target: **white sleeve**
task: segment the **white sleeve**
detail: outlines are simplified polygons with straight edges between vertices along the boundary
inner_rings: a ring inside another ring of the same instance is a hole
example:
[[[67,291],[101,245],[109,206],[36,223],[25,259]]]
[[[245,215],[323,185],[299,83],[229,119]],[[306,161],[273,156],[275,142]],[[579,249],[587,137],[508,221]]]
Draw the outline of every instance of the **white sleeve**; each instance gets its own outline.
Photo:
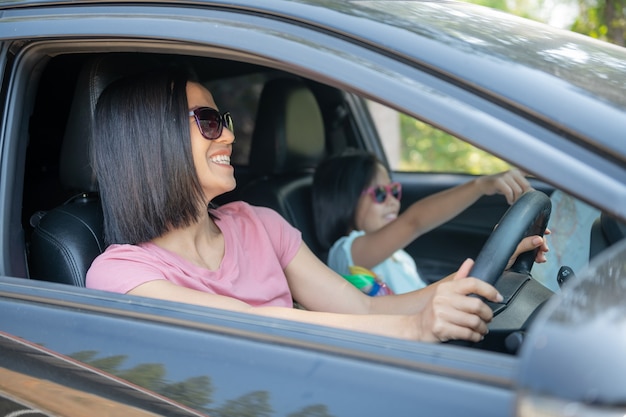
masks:
[[[332,269],[339,274],[346,275],[350,274],[349,267],[353,265],[353,261],[351,253],[351,247],[355,239],[360,236],[364,235],[365,232],[361,231],[353,231],[347,236],[341,238],[335,242],[329,251],[327,264]]]

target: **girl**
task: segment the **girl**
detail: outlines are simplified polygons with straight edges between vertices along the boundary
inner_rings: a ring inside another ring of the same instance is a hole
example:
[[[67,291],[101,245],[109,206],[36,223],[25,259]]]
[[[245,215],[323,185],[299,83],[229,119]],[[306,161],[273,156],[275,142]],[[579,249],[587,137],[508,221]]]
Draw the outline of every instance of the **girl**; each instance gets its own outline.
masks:
[[[500,174],[480,177],[462,185],[435,194],[414,203],[400,214],[401,185],[391,181],[389,173],[374,155],[361,151],[349,150],[342,155],[331,157],[321,163],[315,173],[313,189],[313,202],[317,237],[322,246],[329,251],[327,263],[332,269],[350,279],[353,273],[371,270],[374,276],[385,284],[397,295],[425,287],[426,283],[420,278],[413,258],[403,250],[413,240],[451,219],[484,195],[503,194],[510,205],[532,187],[518,170],[511,170]],[[542,247],[537,256],[536,262],[545,262],[547,247],[539,236],[532,238],[533,245]]]
[[[101,95],[96,108],[92,148],[94,166],[101,193],[107,249],[93,263],[87,274],[87,287],[194,304],[264,316],[293,320],[413,340],[438,341],[453,339],[481,340],[493,315],[491,309],[479,299],[466,296],[473,293],[496,302],[503,299],[494,287],[477,279],[466,277],[473,261],[467,260],[454,275],[440,284],[407,294],[381,297],[367,297],[326,266],[303,243],[300,233],[272,210],[236,201],[217,208],[211,205],[212,199],[235,188],[235,179],[230,161],[234,138],[232,118],[226,113],[221,113],[209,91],[182,72],[156,71],[114,81]],[[293,309],[293,299],[307,310]],[[525,251],[533,246],[526,242]]]

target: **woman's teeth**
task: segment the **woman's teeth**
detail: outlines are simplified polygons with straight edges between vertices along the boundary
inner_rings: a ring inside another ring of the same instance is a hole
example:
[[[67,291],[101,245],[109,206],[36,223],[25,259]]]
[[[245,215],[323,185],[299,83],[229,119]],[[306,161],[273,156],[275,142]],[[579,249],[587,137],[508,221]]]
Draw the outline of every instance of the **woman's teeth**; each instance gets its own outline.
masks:
[[[216,155],[218,156],[211,157],[210,160],[215,163],[220,164],[230,164],[230,156],[224,155]]]

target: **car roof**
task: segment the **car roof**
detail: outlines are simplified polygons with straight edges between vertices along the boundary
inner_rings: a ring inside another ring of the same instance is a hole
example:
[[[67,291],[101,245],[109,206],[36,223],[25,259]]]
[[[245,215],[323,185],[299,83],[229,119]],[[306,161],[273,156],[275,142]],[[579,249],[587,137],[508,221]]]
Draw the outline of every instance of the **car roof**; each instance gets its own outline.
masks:
[[[582,35],[559,29],[484,7],[466,3],[450,1],[350,1],[330,2],[323,0],[268,0],[260,2],[254,0],[208,1],[175,1],[176,6],[206,7],[224,10],[228,9],[298,22],[304,26],[312,26],[348,40],[388,54],[479,94],[540,124],[579,144],[596,149],[616,161],[626,161],[626,141],[622,140],[626,127],[626,49]],[[18,1],[0,1],[0,10],[46,5],[79,4],[141,4],[121,1],[22,0]],[[174,2],[156,0],[149,5],[170,5]]]

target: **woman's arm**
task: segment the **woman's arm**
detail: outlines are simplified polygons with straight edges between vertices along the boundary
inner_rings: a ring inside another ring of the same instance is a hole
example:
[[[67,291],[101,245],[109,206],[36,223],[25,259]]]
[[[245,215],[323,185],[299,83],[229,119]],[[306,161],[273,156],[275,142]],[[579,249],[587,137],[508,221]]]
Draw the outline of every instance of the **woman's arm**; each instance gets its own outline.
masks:
[[[236,299],[185,288],[164,280],[149,281],[134,288],[129,294],[181,302],[289,320],[412,340],[433,341],[460,339],[479,341],[487,331],[487,323],[492,319],[492,312],[483,302],[475,298],[465,297],[466,294],[475,293],[497,302],[500,296],[494,288],[481,281],[466,277],[469,267],[464,264],[454,280],[449,280],[449,285],[438,285],[442,290],[418,292],[400,296],[368,297],[324,265],[303,243],[298,252],[285,271],[294,298],[310,311],[277,307],[253,307]]]
[[[492,319],[492,313],[488,306],[476,298],[467,297],[468,294],[478,294],[487,299],[497,302],[502,298],[494,287],[480,280],[466,277],[474,262],[467,260],[457,272],[441,282],[423,289],[406,294],[375,297],[369,297],[326,266],[303,244],[296,256],[285,270],[293,298],[309,310],[330,312],[342,314],[366,314],[365,323],[354,321],[349,322],[349,329],[377,333],[384,329],[375,329],[369,318],[381,316],[409,316],[412,329],[408,329],[408,333],[416,332],[417,340],[431,341],[455,339],[459,338],[478,341],[487,329],[487,323]],[[386,330],[397,337],[407,332],[407,329],[394,327],[393,323],[388,323],[391,327]]]
[[[355,239],[352,245],[351,251],[353,260],[356,265],[371,268],[388,258],[396,251],[405,247],[420,236],[450,220],[459,214],[484,195],[503,194],[511,205],[525,192],[532,188],[519,170],[513,169],[503,173],[480,177],[455,187],[437,193],[424,198],[412,204],[393,221],[376,232],[368,233]]]

